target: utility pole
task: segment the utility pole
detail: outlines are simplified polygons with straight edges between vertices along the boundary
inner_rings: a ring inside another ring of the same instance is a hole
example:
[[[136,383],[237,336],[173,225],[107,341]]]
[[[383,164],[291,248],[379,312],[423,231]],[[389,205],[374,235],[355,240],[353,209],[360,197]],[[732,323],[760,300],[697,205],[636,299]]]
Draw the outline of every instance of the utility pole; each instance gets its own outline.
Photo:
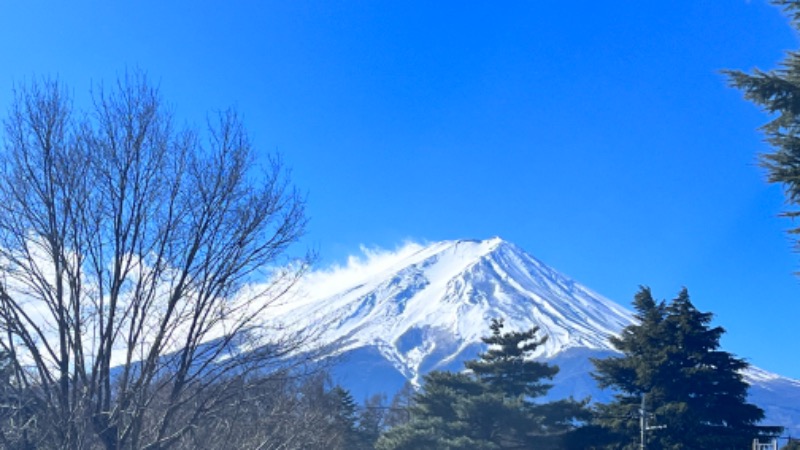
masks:
[[[647,423],[646,400],[646,395],[647,394],[643,393],[641,399],[641,404],[639,412],[640,432],[640,450],[645,450],[646,435]]]
[[[646,393],[642,393],[640,410],[639,411],[640,437],[640,443],[639,450],[646,450],[646,432],[652,430],[656,430],[663,429],[667,428],[666,425],[660,425],[650,426],[648,423],[648,419],[650,415],[647,411],[646,406]]]

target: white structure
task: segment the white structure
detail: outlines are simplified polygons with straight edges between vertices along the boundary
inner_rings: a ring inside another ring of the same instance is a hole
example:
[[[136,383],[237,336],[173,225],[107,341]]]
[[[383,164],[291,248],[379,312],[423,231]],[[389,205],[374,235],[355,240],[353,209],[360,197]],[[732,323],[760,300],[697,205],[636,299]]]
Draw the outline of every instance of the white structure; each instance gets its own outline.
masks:
[[[777,439],[773,438],[768,442],[765,443],[760,441],[759,439],[754,439],[753,442],[752,450],[778,450],[778,446]]]

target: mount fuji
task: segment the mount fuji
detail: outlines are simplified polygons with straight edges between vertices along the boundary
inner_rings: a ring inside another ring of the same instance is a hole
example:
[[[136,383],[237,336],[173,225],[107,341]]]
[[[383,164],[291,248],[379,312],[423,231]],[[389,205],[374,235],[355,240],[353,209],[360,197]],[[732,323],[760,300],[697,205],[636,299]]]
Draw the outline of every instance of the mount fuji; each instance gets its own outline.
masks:
[[[536,351],[535,357],[559,366],[560,370],[548,395],[552,399],[572,397],[606,401],[613,393],[598,389],[590,374],[593,369],[590,359],[616,354],[608,339],[636,321],[631,312],[556,271],[514,245],[499,238],[483,240],[465,240],[437,242],[429,245],[409,244],[394,252],[368,252],[367,260],[351,259],[348,266],[311,274],[304,279],[294,300],[277,312],[277,320],[289,327],[313,331],[319,344],[334,347],[333,379],[349,389],[357,400],[378,392],[391,395],[408,382],[418,386],[422,375],[432,370],[463,371],[463,362],[476,356],[484,347],[480,338],[488,333],[488,324],[492,318],[503,318],[507,330],[525,330],[537,325],[548,341]],[[800,434],[800,382],[751,367],[744,374],[751,387],[749,400],[764,409],[767,415],[765,423],[784,426],[788,433]]]

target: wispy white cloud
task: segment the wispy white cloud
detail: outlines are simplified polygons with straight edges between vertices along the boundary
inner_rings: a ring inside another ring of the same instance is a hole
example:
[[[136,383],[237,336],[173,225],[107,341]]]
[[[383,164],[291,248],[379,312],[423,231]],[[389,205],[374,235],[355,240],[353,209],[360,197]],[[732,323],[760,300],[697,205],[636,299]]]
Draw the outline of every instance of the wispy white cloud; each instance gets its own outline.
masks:
[[[324,267],[314,269],[305,275],[292,294],[288,296],[284,306],[289,309],[320,298],[333,296],[374,279],[381,279],[381,274],[425,248],[426,244],[411,240],[408,240],[394,249],[384,249],[374,246],[360,245],[358,254],[349,256],[344,264],[334,264]]]

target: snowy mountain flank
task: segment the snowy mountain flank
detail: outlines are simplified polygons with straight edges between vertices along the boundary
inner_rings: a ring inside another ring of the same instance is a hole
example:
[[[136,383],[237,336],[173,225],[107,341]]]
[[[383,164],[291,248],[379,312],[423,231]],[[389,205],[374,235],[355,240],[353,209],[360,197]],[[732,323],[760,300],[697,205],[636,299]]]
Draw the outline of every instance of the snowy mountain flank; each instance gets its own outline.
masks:
[[[367,260],[351,259],[347,267],[309,274],[299,288],[301,299],[287,304],[278,316],[279,321],[291,327],[315,330],[319,343],[331,345],[338,357],[333,376],[358,398],[382,392],[392,395],[408,380],[417,385],[421,376],[431,370],[463,370],[463,361],[473,358],[483,347],[480,338],[488,333],[488,324],[492,318],[503,318],[508,330],[525,330],[537,325],[548,340],[535,356],[559,365],[560,372],[548,397],[554,398],[591,396],[595,400],[606,400],[612,393],[599,390],[590,375],[592,368],[589,358],[614,354],[608,338],[634,322],[631,312],[554,270],[514,245],[496,237],[483,241],[469,240],[445,241],[427,245],[409,244],[394,252],[367,252]],[[768,423],[786,426],[789,432],[800,432],[800,382],[753,368],[745,374],[751,385],[751,400],[766,410]]]

